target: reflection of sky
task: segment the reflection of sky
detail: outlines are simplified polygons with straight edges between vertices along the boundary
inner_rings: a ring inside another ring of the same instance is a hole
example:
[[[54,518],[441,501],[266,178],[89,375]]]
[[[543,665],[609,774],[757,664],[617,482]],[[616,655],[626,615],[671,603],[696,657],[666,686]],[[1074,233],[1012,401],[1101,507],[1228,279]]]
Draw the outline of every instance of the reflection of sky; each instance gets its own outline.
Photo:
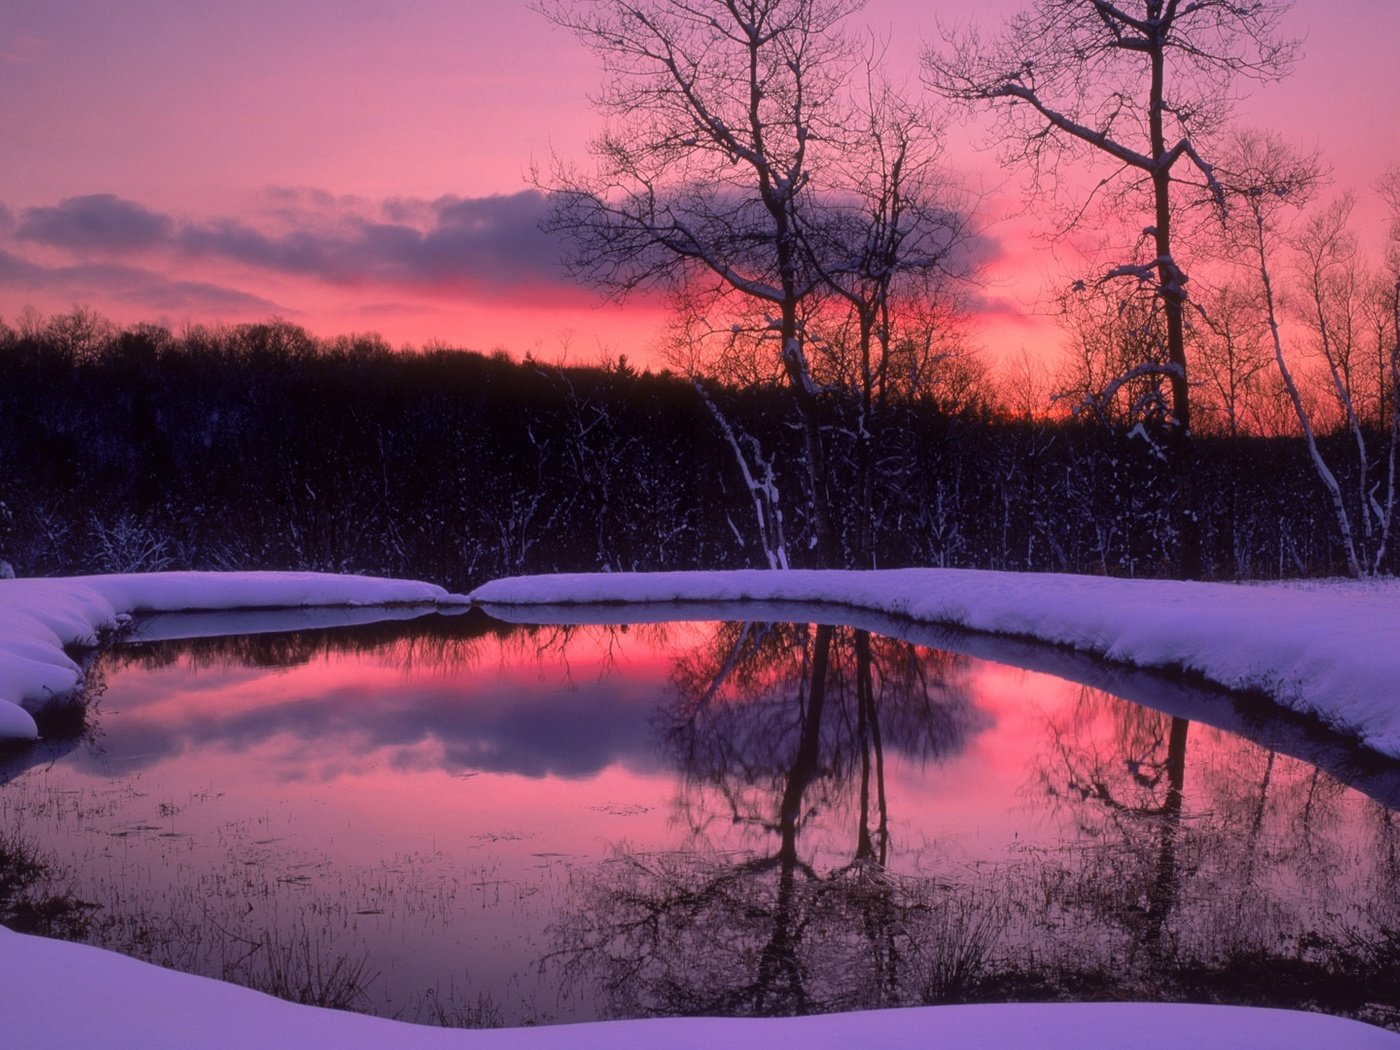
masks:
[[[550,948],[548,928],[576,906],[574,886],[620,850],[640,858],[690,849],[689,822],[704,823],[711,854],[720,860],[776,850],[773,830],[731,821],[727,796],[711,782],[684,784],[658,742],[654,719],[674,690],[670,676],[676,657],[706,643],[713,625],[691,624],[624,634],[583,627],[562,642],[547,632],[473,638],[471,656],[450,667],[424,660],[405,671],[401,649],[319,656],[292,668],[195,667],[188,657],[155,670],[109,665],[95,743],[0,787],[0,816],[20,820],[49,856],[79,875],[79,894],[128,911],[200,913],[212,897],[238,936],[252,936],[261,925],[324,921],[332,951],[369,954],[384,975],[380,991],[397,1011],[424,989],[453,981],[468,999],[482,988],[500,1002],[521,998]],[[953,887],[1005,867],[1057,861],[1111,841],[1113,820],[1101,809],[1066,797],[1057,739],[1126,797],[1133,787],[1116,743],[1125,725],[1166,720],[1059,679],[969,659],[956,674],[977,712],[977,727],[957,749],[927,762],[886,747],[892,869],[903,877],[926,873]],[[1271,841],[1284,842],[1303,807],[1326,816],[1316,841],[1356,868],[1365,836],[1355,817],[1365,800],[1337,788],[1315,789],[1310,767],[1200,725],[1192,726],[1187,765],[1187,825],[1194,830],[1262,817]],[[823,783],[808,794],[799,850],[820,875],[849,863],[854,846],[854,786]],[[759,813],[776,813],[782,788],[765,775],[746,785],[737,769],[725,788],[750,791]],[[553,1019],[585,1018],[588,1005],[574,1002]],[[1128,830],[1150,841],[1153,823],[1134,820]]]
[[[250,791],[274,805],[320,786],[333,790],[337,809],[354,809],[357,823],[397,839],[397,822],[430,835],[435,821],[424,812],[451,812],[468,796],[473,812],[490,811],[533,827],[586,796],[597,813],[669,806],[680,785],[656,724],[676,695],[672,675],[677,657],[703,647],[714,625],[693,623],[623,633],[605,628],[579,628],[560,638],[524,634],[476,639],[471,659],[451,670],[427,661],[405,668],[401,652],[335,652],[289,668],[222,666],[184,657],[164,667],[110,666],[102,699],[99,747],[78,749],[65,763],[89,776],[134,775],[176,783],[207,773],[231,790]],[[972,662],[956,679],[974,682],[975,727],[936,760],[905,759],[892,725],[885,741],[898,838],[908,846],[940,836],[990,840],[1007,820],[1005,803],[1024,777],[1025,754],[1043,718],[1040,703],[1026,701],[1026,691],[1058,697],[1056,680]],[[561,816],[554,850],[592,854],[598,847],[592,815]],[[784,743],[773,756],[735,755],[735,760],[764,770],[756,784],[780,775],[790,760]],[[846,830],[812,828],[807,842],[814,851],[845,850]],[[834,711],[823,723],[823,737],[850,737]],[[766,849],[764,832],[749,830],[745,845]],[[935,685],[961,697],[962,685]],[[989,737],[982,729],[993,720],[999,732]],[[843,826],[850,812],[832,815]]]
[[[335,752],[338,763],[372,758],[402,766],[570,777],[593,775],[613,764],[648,771],[658,764],[648,725],[650,713],[669,688],[666,663],[631,660],[624,669],[606,662],[603,654],[573,652],[567,665],[542,666],[535,655],[498,649],[468,674],[446,675],[430,668],[411,674],[373,655],[342,654],[291,669],[191,668],[186,662],[149,672],[130,667],[109,673],[102,708],[122,717],[104,720],[101,752],[78,759],[87,768],[118,762],[127,768],[142,768],[194,747],[243,753],[274,737],[283,742],[280,777],[312,775]]]

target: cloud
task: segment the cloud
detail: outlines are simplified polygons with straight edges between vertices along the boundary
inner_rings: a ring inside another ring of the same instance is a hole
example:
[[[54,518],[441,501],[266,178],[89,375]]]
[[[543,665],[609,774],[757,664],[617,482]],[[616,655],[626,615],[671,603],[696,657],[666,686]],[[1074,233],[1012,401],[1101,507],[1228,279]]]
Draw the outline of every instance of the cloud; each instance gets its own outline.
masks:
[[[348,285],[378,283],[425,290],[518,292],[523,289],[549,289],[555,294],[567,286],[559,240],[538,228],[550,205],[543,194],[535,190],[477,198],[445,197],[429,201],[394,197],[379,204],[311,189],[269,190],[266,218],[274,229],[234,216],[205,221],[184,221],[108,193],[69,198],[54,206],[27,208],[14,231],[20,240],[88,255],[162,248],[181,256],[230,262],[254,269]]]
[[[165,311],[203,313],[271,314],[289,312],[271,300],[236,289],[208,282],[171,278],[152,270],[115,263],[87,263],[65,266],[42,266],[0,249],[0,284],[33,292],[41,292],[75,301],[112,300]]]
[[[556,237],[542,232],[538,225],[547,216],[550,206],[545,196],[537,191],[524,191],[515,195],[484,198],[447,200],[440,203],[437,226],[424,238],[422,258],[428,267],[446,269],[456,258],[471,258],[474,264],[513,282],[524,282],[546,275],[551,282],[563,281],[561,244]]]
[[[220,258],[257,268],[298,275],[318,275],[332,280],[344,266],[337,245],[323,237],[299,231],[273,237],[236,220],[220,220],[213,223],[182,228],[175,237],[174,245],[187,254]]]
[[[270,233],[237,219],[182,226],[175,239],[180,250],[191,255],[219,258],[285,274],[313,277],[337,284],[383,283],[411,288],[474,290],[502,293],[542,287],[557,290],[566,285],[560,241],[538,228],[550,207],[544,195],[534,190],[515,194],[475,198],[445,197],[431,202],[393,199],[382,204],[373,218],[358,214],[357,202],[324,197],[281,198],[280,218],[289,224],[305,219],[288,233]],[[347,212],[327,228],[327,207],[344,206]]]
[[[0,283],[16,286],[30,286],[42,279],[43,268],[11,253],[0,250]]]
[[[270,299],[240,290],[208,282],[188,280],[170,280],[158,275],[137,270],[148,278],[138,282],[118,294],[117,298],[139,305],[148,305],[164,311],[183,311],[267,315],[285,315],[293,312]]]
[[[80,252],[126,251],[157,246],[168,241],[176,225],[170,217],[110,194],[96,194],[65,199],[55,206],[26,208],[14,232],[20,239]]]
[[[374,290],[376,302],[403,295],[421,298],[584,306],[596,302],[596,294],[571,280],[563,265],[565,246],[560,235],[545,233],[540,227],[552,208],[547,195],[537,190],[480,197],[446,196],[434,199],[393,197],[377,201],[310,188],[275,188],[265,191],[262,208],[247,215],[198,220],[180,218],[107,193],[68,198],[53,206],[26,208],[14,228],[20,241],[68,251],[86,260],[142,250],[147,261],[167,255],[166,267],[234,266],[247,271],[238,281],[256,283],[258,274],[306,279],[337,287]],[[953,251],[953,268],[986,263],[999,257],[1001,245],[980,232],[968,231]],[[161,291],[167,298],[214,296],[215,286],[185,288],[172,278]],[[950,225],[965,231],[965,222],[956,216]]]
[[[1018,299],[986,290],[974,288],[967,293],[964,304],[966,311],[973,317],[987,319],[995,319],[1022,325],[1030,329],[1038,329],[1044,324],[1044,317],[1042,313],[1030,309]]]

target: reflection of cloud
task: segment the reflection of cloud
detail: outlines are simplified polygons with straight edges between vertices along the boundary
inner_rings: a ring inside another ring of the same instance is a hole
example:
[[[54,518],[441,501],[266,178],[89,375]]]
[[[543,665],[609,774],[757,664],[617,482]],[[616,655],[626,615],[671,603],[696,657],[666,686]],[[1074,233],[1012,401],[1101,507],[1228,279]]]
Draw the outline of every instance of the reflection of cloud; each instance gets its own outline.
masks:
[[[483,683],[406,682],[386,695],[376,686],[341,686],[310,697],[298,696],[248,709],[221,712],[203,704],[189,716],[158,721],[135,710],[106,724],[101,757],[84,756],[82,762],[120,762],[123,768],[147,768],[192,746],[215,746],[235,752],[248,751],[276,737],[296,740],[295,762],[309,769],[336,755],[419,766],[427,762],[451,772],[467,770],[534,776],[586,777],[618,764],[634,770],[651,770],[659,764],[648,721],[654,696],[666,687],[666,680],[609,677],[575,687],[529,679]],[[428,750],[417,747],[426,742],[437,746]]]

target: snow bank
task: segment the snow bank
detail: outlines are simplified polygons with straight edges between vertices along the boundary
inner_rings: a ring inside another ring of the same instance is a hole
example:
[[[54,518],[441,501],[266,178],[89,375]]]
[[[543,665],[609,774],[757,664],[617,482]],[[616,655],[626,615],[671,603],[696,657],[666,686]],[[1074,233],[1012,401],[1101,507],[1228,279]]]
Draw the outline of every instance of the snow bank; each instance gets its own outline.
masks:
[[[66,646],[94,646],[101,631],[117,626],[128,615],[135,612],[432,604],[464,601],[437,586],[420,582],[314,573],[216,573],[176,572],[57,578],[0,579],[0,739],[37,739],[37,728],[32,714],[70,695],[81,682],[81,668],[63,652]]]
[[[440,1029],[291,1004],[246,989],[171,971],[91,947],[20,935],[0,928],[0,1013],[8,1045],[44,1047],[48,1050],[177,1050],[298,1050],[305,1047],[335,1047],[339,1050],[575,1050],[713,1050],[724,1047],[776,1050],[842,1050],[854,1046],[883,1046],[908,1050],[986,1050],[1034,1047],[1038,1050],[1081,1050],[1085,1047],[1131,1047],[1138,1050],[1315,1050],[1321,1046],[1359,1050],[1398,1050],[1400,1035],[1335,1017],[1289,1011],[1175,1004],[1034,1004],[935,1007],[783,1019],[737,1020],[683,1018],[497,1030]]]
[[[445,1030],[289,1004],[242,988],[167,970],[91,947],[25,936],[0,928],[0,1023],[8,1043],[65,1050],[93,1047],[293,1050],[302,1047],[494,1050],[710,1050],[718,1046],[821,1050],[867,1045],[964,1050],[1033,1046],[1043,1050],[1075,1050],[1087,1046],[1132,1046],[1139,1050],[1302,1050],[1325,1046],[1364,1050],[1400,1050],[1400,1035],[1329,1016],[1272,1010],[1175,1004],[1030,1004],[942,1007],[776,1020],[669,1019],[490,1031]],[[534,604],[759,600],[838,604],[910,619],[1045,640],[1145,667],[1190,669],[1231,688],[1259,688],[1296,709],[1312,712],[1389,754],[1400,755],[1400,724],[1386,683],[1400,681],[1400,586],[1248,587],[932,570],[874,572],[752,572],[516,578],[489,583],[469,597],[481,603]],[[36,710],[75,687],[81,674],[62,647],[88,644],[130,612],[462,603],[431,584],[314,574],[168,574],[0,581],[0,736],[33,738],[34,720],[17,702]]]
[[[1192,672],[1227,689],[1256,691],[1392,758],[1400,755],[1400,581],[1332,581],[1295,585],[1239,585],[962,570],[914,569],[865,572],[756,570],[721,573],[594,574],[507,578],[487,583],[469,596],[485,605],[762,600],[836,604],[882,612],[892,616],[1050,642],[1144,669]]]

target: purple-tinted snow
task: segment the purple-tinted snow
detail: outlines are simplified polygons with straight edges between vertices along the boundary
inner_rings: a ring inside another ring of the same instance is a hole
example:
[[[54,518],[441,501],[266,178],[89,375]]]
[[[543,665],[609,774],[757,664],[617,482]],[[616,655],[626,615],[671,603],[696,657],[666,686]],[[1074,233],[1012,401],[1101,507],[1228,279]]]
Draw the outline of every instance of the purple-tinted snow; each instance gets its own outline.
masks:
[[[453,600],[442,588],[426,583],[318,573],[224,573],[170,572],[60,578],[0,579],[0,739],[34,739],[38,732],[31,712],[68,697],[80,683],[81,670],[64,652],[65,646],[94,646],[101,631],[113,627],[132,612],[441,603]]]
[[[201,1048],[400,1047],[409,1050],[639,1050],[659,1046],[685,1050],[731,1047],[816,1050],[863,1045],[950,1050],[1132,1046],[1140,1050],[1309,1050],[1316,1047],[1400,1050],[1400,1035],[1329,1016],[1273,1010],[1176,1004],[1030,1004],[941,1007],[775,1020],[670,1019],[493,1031],[443,1030],[294,1005],[241,988],[166,970],[90,947],[15,934],[0,928],[0,1023],[10,1044],[61,1050],[84,1048]],[[1385,752],[1400,756],[1400,724],[1390,690],[1400,678],[1400,586],[1395,583],[1239,586],[934,570],[882,572],[748,572],[534,577],[495,581],[471,595],[476,601],[509,604],[766,600],[835,603],[916,619],[1041,639],[1145,667],[1188,668],[1228,687],[1263,689],[1280,702],[1317,715]],[[172,574],[0,581],[0,736],[33,736],[33,720],[15,701],[37,708],[76,684],[79,673],[62,646],[92,644],[98,632],[131,612],[461,602],[430,584],[310,574]]]
[[[918,620],[1046,641],[1143,668],[1190,671],[1228,689],[1257,691],[1387,755],[1400,756],[1400,581],[1323,581],[1304,584],[1241,585],[941,569],[867,571],[821,571],[559,575],[509,578],[487,583],[470,595],[477,603],[511,605],[587,603],[762,600],[836,603]]]

